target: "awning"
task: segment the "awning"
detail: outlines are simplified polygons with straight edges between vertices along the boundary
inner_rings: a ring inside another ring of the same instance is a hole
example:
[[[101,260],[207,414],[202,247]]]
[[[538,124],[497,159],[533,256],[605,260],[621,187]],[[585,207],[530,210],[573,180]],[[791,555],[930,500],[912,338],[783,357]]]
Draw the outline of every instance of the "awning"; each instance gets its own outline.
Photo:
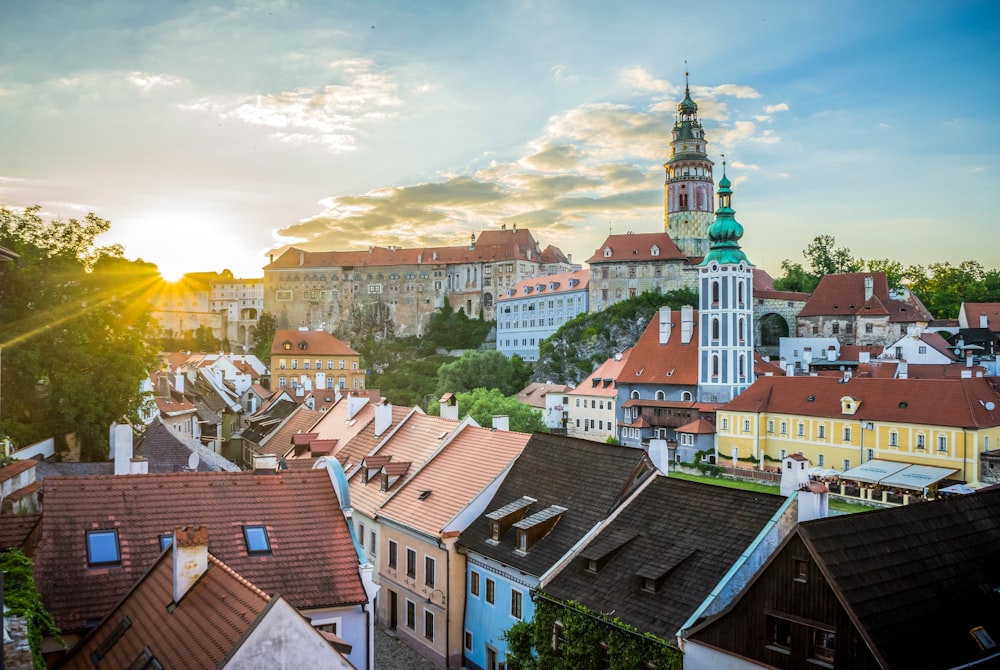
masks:
[[[956,469],[918,465],[912,465],[882,480],[880,484],[884,486],[893,486],[913,490],[923,490],[956,472]]]
[[[853,480],[868,483],[877,483],[881,480],[902,470],[910,466],[910,464],[873,459],[840,475],[840,480]]]

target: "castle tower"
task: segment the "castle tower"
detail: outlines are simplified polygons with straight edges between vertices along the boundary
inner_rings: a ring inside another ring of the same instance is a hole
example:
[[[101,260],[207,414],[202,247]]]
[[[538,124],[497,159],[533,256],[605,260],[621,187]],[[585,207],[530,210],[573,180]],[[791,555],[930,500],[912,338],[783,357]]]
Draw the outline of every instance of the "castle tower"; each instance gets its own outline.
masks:
[[[698,106],[691,98],[687,79],[689,73],[685,72],[685,98],[678,106],[678,116],[672,131],[671,157],[664,165],[666,176],[665,184],[664,225],[666,231],[682,252],[691,257],[703,257],[709,250],[707,231],[713,220],[713,177],[712,172],[713,162],[707,157],[707,143],[702,126],[698,118]]]
[[[699,267],[699,399],[703,402],[728,402],[754,382],[753,362],[754,342],[752,280],[752,265],[738,244],[743,234],[743,227],[736,220],[731,204],[731,184],[725,174],[725,162],[723,162],[724,173],[718,188],[718,206],[714,221],[707,231],[711,246]]]

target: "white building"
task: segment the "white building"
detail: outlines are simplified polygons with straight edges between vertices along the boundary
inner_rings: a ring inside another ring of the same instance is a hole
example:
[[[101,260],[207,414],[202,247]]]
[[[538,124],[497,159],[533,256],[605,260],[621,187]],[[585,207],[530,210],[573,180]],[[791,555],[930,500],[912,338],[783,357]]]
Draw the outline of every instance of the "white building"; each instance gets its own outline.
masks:
[[[536,361],[539,355],[538,345],[545,339],[554,334],[561,325],[580,314],[587,313],[589,308],[589,270],[581,270],[553,275],[524,279],[502,293],[497,301],[497,349],[509,357],[516,354],[526,361]]]

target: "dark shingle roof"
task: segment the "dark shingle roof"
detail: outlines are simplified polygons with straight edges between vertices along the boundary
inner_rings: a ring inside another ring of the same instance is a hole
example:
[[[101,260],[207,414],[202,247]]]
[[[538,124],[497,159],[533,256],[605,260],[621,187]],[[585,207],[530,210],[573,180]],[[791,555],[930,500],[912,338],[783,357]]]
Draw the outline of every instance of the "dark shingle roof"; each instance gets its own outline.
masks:
[[[1000,572],[1000,489],[874,512],[819,519],[801,524],[798,531],[831,586],[837,591],[856,625],[885,662],[885,667],[944,668],[978,660],[996,652],[996,648],[983,652],[969,631],[981,625],[1000,644]],[[933,640],[934,644],[914,644],[914,640]]]
[[[558,599],[577,601],[595,612],[612,612],[624,622],[668,640],[673,637],[786,501],[785,497],[708,485],[657,475],[559,574],[543,590]],[[642,590],[642,577],[659,581],[655,592]],[[587,570],[591,559],[599,564],[597,573]]]
[[[461,535],[460,544],[473,551],[539,577],[557,561],[598,522],[607,517],[631,490],[637,473],[653,471],[643,451],[557,435],[534,433],[486,509],[487,513],[476,518]],[[526,496],[535,499],[525,514],[534,514],[554,505],[566,508],[552,531],[523,555],[515,554],[517,532],[509,529],[496,545],[485,542],[490,536],[489,514]]]
[[[197,454],[198,458],[197,470],[202,472],[237,471],[239,467],[219,454],[192,440],[185,439],[157,419],[148,426],[142,441],[135,453],[147,460],[150,473],[187,472],[192,454]]]
[[[44,483],[45,506],[41,539],[34,557],[36,579],[45,605],[63,631],[78,630],[101,619],[160,555],[159,536],[183,525],[207,525],[212,553],[266,592],[282,594],[296,608],[334,607],[366,601],[358,570],[358,559],[328,473],[324,469],[259,475],[248,472],[222,473],[190,473],[47,478]],[[117,528],[121,550],[121,565],[100,569],[87,567],[86,530]],[[243,535],[243,525],[265,525],[273,552],[266,556],[249,556]]]

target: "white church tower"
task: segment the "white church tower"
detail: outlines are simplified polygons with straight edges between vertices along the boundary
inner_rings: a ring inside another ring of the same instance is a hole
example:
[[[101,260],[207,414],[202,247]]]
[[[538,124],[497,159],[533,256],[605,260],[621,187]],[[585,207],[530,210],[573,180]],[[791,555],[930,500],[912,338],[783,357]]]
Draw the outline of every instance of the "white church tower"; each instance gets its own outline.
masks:
[[[713,220],[713,163],[707,156],[707,142],[698,114],[698,106],[692,99],[687,81],[688,73],[686,73],[685,99],[678,105],[678,115],[672,131],[671,157],[664,165],[665,173],[664,228],[685,256],[699,258],[704,257],[710,248],[707,231]]]
[[[739,242],[743,234],[743,227],[736,220],[731,204],[731,184],[725,174],[725,162],[723,162],[724,174],[719,183],[717,208],[714,223],[707,229],[711,247],[698,267],[699,279],[699,400],[703,402],[724,403],[731,400],[754,382],[753,362],[754,342],[752,280],[753,267],[740,247]]]

